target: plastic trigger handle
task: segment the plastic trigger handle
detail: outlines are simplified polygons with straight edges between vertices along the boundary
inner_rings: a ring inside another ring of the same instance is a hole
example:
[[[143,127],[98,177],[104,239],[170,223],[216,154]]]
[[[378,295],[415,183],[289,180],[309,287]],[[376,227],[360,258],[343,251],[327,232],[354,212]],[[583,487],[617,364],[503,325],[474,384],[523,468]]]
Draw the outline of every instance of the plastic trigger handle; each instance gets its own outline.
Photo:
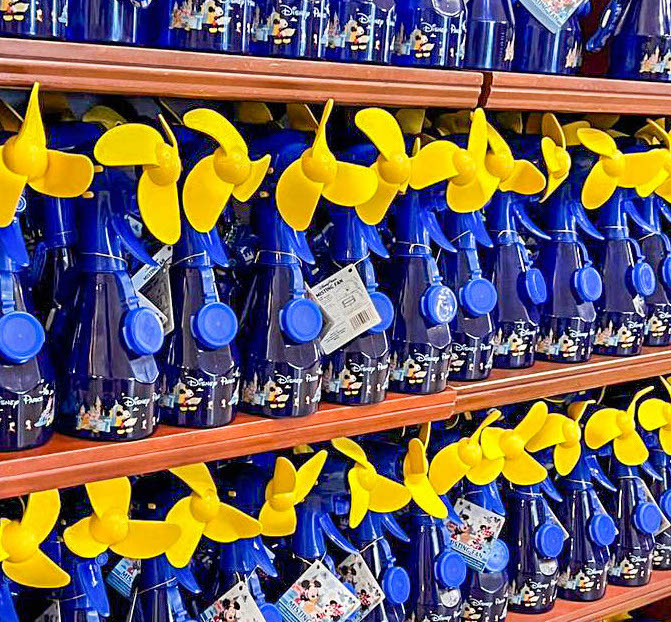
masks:
[[[189,564],[182,568],[177,568],[170,565],[173,573],[178,583],[188,591],[193,594],[197,594],[201,593],[201,589],[197,581]]]
[[[436,215],[433,211],[427,209],[423,209],[420,213],[420,217],[422,225],[428,232],[431,239],[442,248],[450,252],[456,252],[456,249],[451,242],[447,239],[438,223]]]
[[[212,230],[206,233],[196,232],[201,239],[202,245],[212,260],[221,267],[228,267],[230,262],[219,233],[214,227]]]
[[[591,52],[596,52],[601,50],[615,31],[624,12],[625,4],[625,0],[611,0],[604,10],[597,30],[588,41],[586,45],[586,49]]]
[[[626,214],[633,220],[635,224],[645,231],[649,233],[657,233],[657,230],[641,216],[639,212],[636,208],[632,200],[628,200],[623,202],[623,209]]]
[[[332,543],[348,553],[358,553],[358,551],[342,534],[335,525],[330,515],[331,514],[323,513],[319,517],[319,523],[324,533]]]
[[[588,468],[593,479],[605,489],[611,492],[616,492],[616,486],[612,483],[603,470],[595,454],[588,454],[585,458]]]
[[[381,514],[381,525],[392,535],[396,538],[404,542],[410,542],[410,538],[405,532],[392,514],[386,512]]]
[[[4,622],[20,622],[16,611],[10,588],[9,581],[6,577],[0,577],[0,619]]]
[[[479,210],[466,215],[471,221],[471,231],[479,244],[488,248],[493,248],[493,242],[489,234],[486,229],[484,222],[484,217],[481,211]]]
[[[362,236],[365,240],[370,250],[377,255],[385,259],[389,258],[389,254],[382,240],[376,227],[365,223],[356,218],[356,222]]]
[[[117,234],[128,251],[139,261],[150,266],[159,266],[153,258],[148,252],[143,244],[134,234],[125,216],[114,213],[111,216],[111,222],[113,230]]]
[[[513,210],[515,215],[524,228],[526,228],[532,235],[545,240],[549,240],[552,238],[542,231],[531,219],[528,214],[524,205],[518,201],[513,204]]]
[[[602,234],[596,229],[587,216],[581,203],[572,200],[571,205],[571,212],[581,229],[590,236],[598,240],[605,240]]]
[[[100,616],[107,617],[111,616],[110,606],[101,567],[107,562],[107,555],[104,554],[93,560],[87,560],[77,564],[76,571],[79,579],[84,588],[87,597]]]

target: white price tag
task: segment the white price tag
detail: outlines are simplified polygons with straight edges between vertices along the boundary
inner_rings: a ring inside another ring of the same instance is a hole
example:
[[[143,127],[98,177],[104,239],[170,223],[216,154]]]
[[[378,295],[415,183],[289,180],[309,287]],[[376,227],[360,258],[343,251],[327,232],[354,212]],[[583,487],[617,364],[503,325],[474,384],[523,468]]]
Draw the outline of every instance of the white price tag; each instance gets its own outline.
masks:
[[[384,593],[372,572],[361,555],[362,554],[351,554],[338,565],[337,569],[341,580],[345,583],[349,583],[353,586],[355,593],[361,604],[360,609],[353,614],[348,620],[348,622],[357,622],[365,617],[379,605],[384,599]]]
[[[122,558],[110,572],[107,577],[106,581],[113,589],[126,598],[130,599],[134,582],[140,572],[141,566],[141,561],[136,559],[126,558]]]
[[[138,296],[139,304],[150,309],[156,313],[161,321],[165,334],[169,334],[174,328],[171,288],[168,269],[172,262],[173,246],[165,245],[154,254],[153,258],[158,266],[143,265],[132,275],[131,280]]]
[[[234,620],[237,622],[265,622],[263,615],[250,592],[245,581],[240,581],[220,597],[213,604],[200,614],[200,618],[201,622],[216,622],[220,620]]]
[[[58,601],[54,601],[37,619],[36,617],[35,622],[61,622],[60,605]]]

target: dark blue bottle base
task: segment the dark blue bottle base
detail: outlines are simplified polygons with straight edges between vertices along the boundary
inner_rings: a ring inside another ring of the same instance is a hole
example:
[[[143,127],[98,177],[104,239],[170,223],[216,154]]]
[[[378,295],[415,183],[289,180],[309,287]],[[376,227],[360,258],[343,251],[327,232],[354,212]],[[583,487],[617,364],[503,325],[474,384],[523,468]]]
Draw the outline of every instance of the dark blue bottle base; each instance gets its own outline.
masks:
[[[494,350],[492,341],[495,334],[491,333],[481,338],[468,335],[464,333],[452,332],[452,355],[449,370],[450,379],[462,381],[483,380],[489,376],[492,368]]]
[[[564,363],[577,363],[589,361],[592,353],[592,342],[595,328],[593,322],[587,322],[579,318],[564,318],[545,316],[541,318],[536,349],[536,357],[541,360]]]
[[[535,350],[537,338],[538,326],[527,322],[505,322],[499,323],[492,341],[494,352],[494,367],[499,368],[514,369],[527,368],[533,365],[535,358]]]
[[[18,393],[5,389],[0,389],[0,452],[23,450],[43,445],[52,437],[55,409],[55,395],[53,383],[42,382],[27,392]]]
[[[389,389],[394,392],[426,394],[440,392],[446,389],[450,359],[450,347],[437,348],[425,343],[412,344],[398,343],[392,345],[392,352],[390,360],[390,372]]]
[[[322,383],[322,395],[324,400],[331,402],[349,405],[362,405],[380,402],[384,400],[389,382],[389,353],[375,359],[360,353],[346,353],[342,351],[337,351],[326,357],[324,364],[324,373]]]
[[[441,600],[446,605],[425,605],[418,603],[415,608],[414,619],[419,622],[429,621],[434,622],[457,622],[462,619],[461,615],[462,609],[461,592],[456,588],[451,589],[447,588],[441,595]]]
[[[511,583],[511,595],[509,601],[509,611],[533,614],[540,614],[551,610],[554,605],[557,595],[557,585],[558,573],[556,560],[552,559],[541,563],[547,566],[546,575],[531,574],[527,575],[520,573],[517,578],[517,583]]]
[[[595,353],[613,356],[632,356],[640,354],[642,348],[645,326],[645,318],[635,313],[605,312],[598,314],[593,348]]]
[[[669,529],[668,529],[655,537],[655,546],[652,557],[653,568],[656,570],[671,570],[671,534]]]
[[[671,344],[671,304],[647,304],[647,319],[645,329],[644,345],[651,346],[666,346]]]
[[[608,582],[614,585],[629,587],[639,587],[648,584],[650,580],[652,571],[652,551],[646,555],[641,555],[638,553],[632,553],[621,555],[619,560],[615,558],[609,572]]]
[[[509,586],[506,573],[497,573],[477,572],[469,571],[470,581],[461,586],[464,599],[462,618],[463,622],[502,622],[506,618],[508,603]]]
[[[593,564],[587,564],[585,567],[568,570],[562,572],[559,577],[558,584],[558,597],[565,600],[584,602],[589,602],[599,600],[604,597],[606,588],[608,581],[608,577],[605,568],[598,568]]]

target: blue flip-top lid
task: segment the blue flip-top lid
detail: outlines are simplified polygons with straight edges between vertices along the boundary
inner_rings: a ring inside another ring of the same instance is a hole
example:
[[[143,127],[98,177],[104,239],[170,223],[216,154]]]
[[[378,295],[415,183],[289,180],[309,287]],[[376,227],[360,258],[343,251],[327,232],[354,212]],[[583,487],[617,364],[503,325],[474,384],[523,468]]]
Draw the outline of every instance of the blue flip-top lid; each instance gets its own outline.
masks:
[[[591,539],[597,546],[606,547],[613,543],[617,534],[617,531],[615,523],[609,515],[600,513],[592,516],[589,522],[588,527],[589,535]]]
[[[215,349],[227,346],[234,338],[238,331],[238,320],[233,310],[226,304],[219,301],[207,303],[201,307],[192,319],[191,329],[194,336],[205,348]]]
[[[422,313],[429,322],[436,325],[450,322],[454,319],[457,309],[457,302],[456,297],[450,288],[444,285],[435,284],[428,287],[421,299],[421,309]]]
[[[29,313],[21,311],[13,311],[0,317],[0,353],[8,362],[17,364],[26,362],[38,354],[42,348],[45,340],[45,332],[39,321]]]
[[[631,272],[632,283],[636,292],[643,296],[649,296],[655,291],[656,285],[656,277],[653,269],[651,265],[644,261],[633,264]]]
[[[659,509],[653,502],[644,502],[637,505],[633,515],[634,524],[637,529],[643,533],[651,535],[656,533],[660,528],[663,518]]]
[[[133,352],[138,355],[149,355],[157,353],[163,344],[164,336],[162,325],[157,315],[152,311],[145,307],[139,307],[128,312],[124,319],[122,331],[127,347]]]
[[[318,337],[321,331],[323,324],[321,312],[319,308],[312,300],[305,298],[297,298],[288,302],[280,311],[280,326],[284,333],[291,339],[297,343],[306,343],[312,341]]]
[[[438,581],[446,588],[457,588],[463,584],[466,578],[467,572],[467,567],[462,557],[459,553],[452,551],[443,551],[438,556],[435,562],[435,570]]]
[[[530,300],[534,304],[541,304],[545,302],[547,298],[547,286],[542,273],[538,268],[529,268],[525,273],[525,286],[526,292]]]
[[[577,293],[584,301],[593,302],[599,299],[603,290],[603,285],[601,277],[595,268],[591,266],[584,266],[575,272],[574,277],[574,285]]]
[[[560,527],[553,522],[546,522],[538,527],[534,535],[534,544],[539,554],[544,557],[551,558],[556,558],[562,552],[564,541],[564,534]]]
[[[382,579],[381,586],[384,592],[386,598],[392,605],[399,605],[404,603],[409,599],[411,588],[410,579],[406,570],[397,566],[391,566],[386,570]]]
[[[492,546],[489,558],[487,561],[485,568],[488,572],[502,572],[507,566],[510,558],[508,546],[501,540],[497,539],[492,542]]]
[[[379,323],[368,330],[373,333],[381,333],[388,329],[392,324],[394,317],[394,306],[390,299],[385,293],[379,291],[370,292],[370,297],[375,307],[377,312],[381,319]]]
[[[465,307],[469,313],[475,316],[481,316],[491,312],[497,304],[498,296],[496,289],[491,282],[481,277],[471,278],[459,291],[460,301]]]
[[[659,505],[662,510],[668,519],[671,517],[671,490],[666,490],[661,496],[659,501]]]

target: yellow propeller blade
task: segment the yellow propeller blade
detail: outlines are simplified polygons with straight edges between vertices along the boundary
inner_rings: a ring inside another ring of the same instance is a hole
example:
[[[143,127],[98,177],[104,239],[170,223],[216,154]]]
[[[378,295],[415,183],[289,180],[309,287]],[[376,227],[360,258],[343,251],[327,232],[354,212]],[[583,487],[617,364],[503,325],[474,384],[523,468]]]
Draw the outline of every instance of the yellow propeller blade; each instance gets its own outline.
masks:
[[[319,125],[319,123],[308,106],[304,104],[287,104],[286,108],[288,125],[292,129],[299,131],[310,132],[316,132]]]
[[[629,153],[624,155],[625,161],[625,169],[618,181],[619,186],[627,188],[633,188],[644,184],[655,178],[664,165],[668,155],[668,151],[663,149],[653,149],[646,152]]]
[[[296,485],[294,495],[296,504],[302,502],[316,484],[324,465],[328,455],[327,450],[320,450],[298,469],[296,475]]]
[[[243,138],[235,127],[224,116],[213,110],[205,108],[201,108],[188,111],[184,116],[183,119],[185,125],[190,128],[203,133],[215,139],[226,153],[231,151],[238,150],[246,156],[248,153],[248,148]]]
[[[593,167],[588,175],[582,188],[581,199],[585,208],[590,209],[594,209],[600,207],[610,198],[617,188],[617,182],[615,178],[606,173],[603,162],[599,161]]]
[[[38,551],[25,560],[18,562],[14,562],[7,560],[2,563],[2,570],[9,579],[19,584],[34,588],[43,589],[53,589],[63,587],[69,584],[70,580],[70,576],[64,571],[44,553],[38,549]]]
[[[660,399],[656,398],[651,398],[641,403],[638,409],[638,420],[642,427],[647,431],[653,431],[671,424],[671,404]]]
[[[582,129],[590,128],[589,122],[582,120],[580,121],[576,121],[562,126],[562,129],[565,135],[566,141],[566,146],[569,147],[580,145],[581,143],[578,137],[578,131]]]
[[[149,170],[145,170],[141,175],[138,186],[138,203],[143,220],[151,233],[158,239],[166,244],[174,244],[179,240],[181,232],[178,191],[175,184],[158,184],[153,181]]]
[[[238,102],[235,106],[235,117],[237,121],[248,124],[261,125],[269,123],[273,121],[272,113],[266,104],[261,102]]]
[[[26,509],[20,522],[21,528],[29,531],[32,537],[37,543],[42,543],[51,532],[57,522],[61,507],[60,496],[58,490],[48,490],[29,494]]]
[[[446,140],[436,140],[424,146],[410,159],[411,167],[409,182],[410,187],[417,190],[423,189],[440,182],[457,174],[457,170],[453,163],[454,156],[459,148],[453,143]]]
[[[348,472],[348,481],[350,489],[350,505],[349,524],[351,528],[357,527],[363,520],[370,506],[370,491],[363,486],[359,478],[359,470],[364,467],[355,467]]]
[[[603,156],[612,157],[616,155],[619,151],[613,138],[601,130],[589,127],[590,128],[582,128],[577,130],[577,136],[581,143],[588,149],[599,155]]]
[[[354,207],[361,199],[362,190],[364,187],[369,197],[373,197],[377,189],[377,176],[374,170],[370,168],[344,162],[338,162],[336,175],[334,180],[323,187],[322,193],[325,198],[335,204],[348,207]]]
[[[94,558],[106,551],[108,547],[107,543],[100,542],[91,536],[91,523],[92,517],[87,517],[80,520],[73,525],[64,530],[64,541],[69,550],[73,552],[77,556],[88,559]]]
[[[382,155],[385,160],[392,160],[396,154],[403,153],[405,156],[405,146],[401,129],[398,123],[390,113],[380,108],[367,108],[356,113],[355,122],[357,126],[371,141]]]
[[[158,151],[160,146],[165,144],[163,138],[159,131],[152,127],[143,124],[133,123],[128,123],[114,127],[103,134],[96,144],[94,150],[94,155],[97,160],[104,165],[109,166],[159,165],[159,158]]]
[[[119,509],[127,514],[130,507],[131,495],[131,487],[130,480],[126,477],[121,477],[95,482],[89,483],[85,485],[89,499],[95,514],[100,517],[105,516],[108,512]]]
[[[604,408],[595,412],[588,420],[585,426],[585,441],[588,447],[592,449],[599,449],[619,436],[621,432],[618,426],[618,417],[623,411],[613,408]]]
[[[560,475],[565,476],[569,474],[574,469],[580,458],[581,454],[581,447],[580,442],[570,444],[560,444],[555,447],[554,452],[554,463],[557,471]]]
[[[367,457],[363,449],[354,441],[346,437],[338,437],[331,440],[331,443],[336,450],[358,463],[364,465],[369,464]]]
[[[409,444],[408,451],[403,463],[404,484],[410,493],[413,500],[426,513],[439,518],[446,518],[448,509],[432,486],[428,477],[429,464],[426,455],[426,449],[424,444],[419,438],[412,438]]]
[[[377,173],[377,189],[372,198],[368,201],[356,206],[355,210],[358,216],[365,224],[375,225],[381,221],[399,190],[399,185],[388,183]],[[378,172],[378,164],[377,161],[369,168],[375,172]]]
[[[233,195],[239,202],[247,202],[258,189],[266,176],[271,160],[271,155],[266,155],[258,160],[250,161],[251,168],[250,173],[247,179],[233,188]]]
[[[384,476],[376,474],[374,480],[374,484],[370,492],[370,500],[369,509],[376,512],[394,512],[402,508],[410,502],[411,498],[411,494],[403,485]]]
[[[516,160],[512,174],[506,179],[501,181],[499,185],[500,190],[505,192],[510,191],[525,195],[531,195],[541,192],[545,187],[546,182],[545,178],[535,165],[526,160]]]
[[[525,447],[529,440],[539,432],[544,425],[548,415],[548,407],[546,403],[541,401],[537,401],[532,405],[527,414],[514,429],[513,432],[523,440]]]
[[[520,455],[512,459],[506,459],[503,468],[503,475],[511,482],[518,485],[529,485],[536,484],[544,480],[547,476],[547,471],[541,464],[530,455],[523,451]]]
[[[234,189],[234,184],[223,181],[217,174],[214,167],[214,154],[200,160],[191,170],[184,183],[182,194],[185,215],[189,222],[198,232],[209,232],[215,226],[223,208],[228,201]]]
[[[400,109],[396,112],[395,116],[404,134],[415,135],[421,134],[423,130],[426,117],[426,110],[419,108],[407,108],[405,109]]]
[[[2,196],[2,200],[0,200],[0,227],[6,227],[12,222],[20,199],[28,179],[26,175],[22,175],[15,173],[6,166],[5,161],[5,147],[0,145],[0,183],[3,189]]]
[[[36,191],[46,195],[64,198],[72,198],[80,195],[90,186],[94,172],[91,160],[84,155],[64,153],[53,150],[47,150],[48,165],[44,175],[29,181],[29,185]]]
[[[529,451],[534,452],[542,450],[552,446],[557,445],[566,441],[564,433],[564,426],[566,422],[571,423],[566,416],[556,413],[550,413],[547,417],[545,423],[538,433],[531,438],[526,447]]]
[[[276,202],[281,215],[285,222],[298,231],[306,230],[311,221],[324,186],[321,182],[314,181],[304,174],[301,158],[291,163],[282,174],[276,188]]]
[[[236,541],[239,539],[256,537],[261,533],[262,527],[261,522],[257,520],[238,509],[227,504],[221,503],[217,515],[205,525],[204,535],[212,540],[222,543],[227,543]]]
[[[566,139],[561,125],[554,114],[550,113],[546,113],[542,115],[541,127],[541,131],[544,137],[548,138],[562,149],[566,149]]]
[[[192,498],[189,496],[178,501],[169,511],[166,518],[166,522],[171,524],[178,525],[181,530],[180,537],[166,551],[166,555],[170,563],[175,567],[182,568],[188,565],[200,541],[205,527],[205,523],[198,520],[194,517],[191,508]]]
[[[145,520],[128,520],[128,533],[122,541],[110,545],[111,550],[120,556],[136,559],[146,559],[156,557],[164,553],[181,537],[181,527],[168,522]]]
[[[638,433],[635,431],[629,434],[620,436],[614,439],[613,444],[613,448],[616,458],[622,463],[626,465],[633,466],[640,465],[648,459],[649,455],[648,449]]]
[[[213,491],[216,492],[216,486],[208,467],[203,463],[197,463],[189,465],[177,467],[169,469],[171,473],[180,479],[198,495],[204,497]]]

